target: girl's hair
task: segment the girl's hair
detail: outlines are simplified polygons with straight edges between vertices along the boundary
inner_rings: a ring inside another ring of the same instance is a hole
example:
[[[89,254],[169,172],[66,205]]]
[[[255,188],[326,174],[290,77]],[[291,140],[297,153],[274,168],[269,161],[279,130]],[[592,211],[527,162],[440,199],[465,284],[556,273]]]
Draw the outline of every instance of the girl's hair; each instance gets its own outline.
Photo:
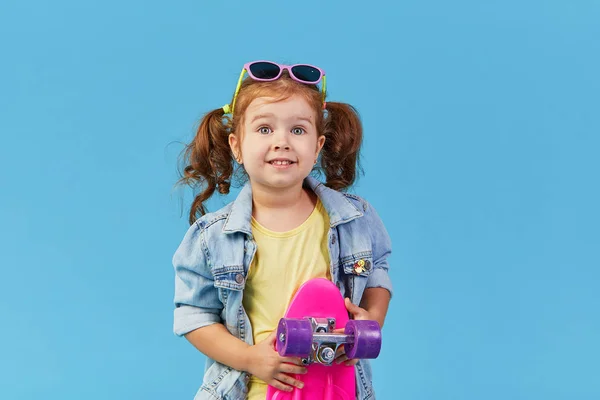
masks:
[[[343,190],[351,186],[356,178],[362,139],[362,124],[355,108],[345,103],[327,102],[323,113],[323,100],[321,92],[316,85],[309,85],[293,81],[285,72],[278,80],[269,82],[256,81],[250,78],[244,80],[238,93],[232,118],[226,116],[222,108],[208,112],[202,119],[192,142],[186,146],[182,154],[184,167],[183,172],[178,184],[186,184],[194,188],[200,188],[201,192],[196,195],[189,212],[189,220],[190,226],[200,216],[206,213],[204,203],[217,191],[222,194],[228,194],[231,186],[231,178],[234,172],[234,158],[228,142],[229,133],[241,134],[246,109],[253,100],[259,97],[273,97],[277,101],[284,100],[293,95],[300,95],[313,107],[317,116],[316,122],[317,134],[326,136],[326,140],[320,155],[320,165],[326,179],[325,185],[336,190]]]

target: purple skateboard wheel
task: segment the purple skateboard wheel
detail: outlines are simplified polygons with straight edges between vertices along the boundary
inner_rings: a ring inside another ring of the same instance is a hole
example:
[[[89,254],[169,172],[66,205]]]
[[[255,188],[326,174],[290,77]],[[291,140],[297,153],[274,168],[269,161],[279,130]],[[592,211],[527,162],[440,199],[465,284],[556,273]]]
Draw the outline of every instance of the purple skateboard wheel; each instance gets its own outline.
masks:
[[[376,359],[380,352],[382,339],[380,326],[376,321],[366,320],[349,320],[345,327],[345,334],[349,335],[353,337],[353,343],[344,344],[346,356],[350,359]]]
[[[281,318],[278,325],[276,341],[276,346],[278,353],[282,356],[289,356],[306,357],[310,355],[312,347],[312,340],[313,336],[312,325],[310,321],[306,319],[295,319]]]

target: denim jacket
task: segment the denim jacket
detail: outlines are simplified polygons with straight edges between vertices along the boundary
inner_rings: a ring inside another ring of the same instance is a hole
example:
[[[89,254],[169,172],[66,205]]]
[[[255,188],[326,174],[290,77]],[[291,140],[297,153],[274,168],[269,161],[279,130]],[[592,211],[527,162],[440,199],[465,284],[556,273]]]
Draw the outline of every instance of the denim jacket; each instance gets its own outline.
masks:
[[[174,320],[174,333],[180,336],[196,329],[216,323],[222,323],[231,334],[250,345],[254,345],[251,325],[242,303],[243,293],[247,274],[256,249],[251,229],[252,199],[251,187],[248,183],[240,192],[236,200],[217,212],[205,214],[190,227],[173,257],[175,273]],[[388,257],[391,252],[391,242],[385,227],[373,207],[360,197],[332,190],[310,176],[304,181],[320,199],[329,216],[330,226],[328,237],[331,278],[344,296],[349,297],[354,304],[359,304],[365,288],[380,287],[392,291],[392,285],[388,273]],[[245,400],[249,378],[247,373],[235,370],[207,357],[203,382],[194,400],[212,399],[217,400]],[[371,368],[368,360],[360,360],[356,366],[357,400],[375,400]],[[364,260],[364,268],[355,270],[354,265],[358,260]]]

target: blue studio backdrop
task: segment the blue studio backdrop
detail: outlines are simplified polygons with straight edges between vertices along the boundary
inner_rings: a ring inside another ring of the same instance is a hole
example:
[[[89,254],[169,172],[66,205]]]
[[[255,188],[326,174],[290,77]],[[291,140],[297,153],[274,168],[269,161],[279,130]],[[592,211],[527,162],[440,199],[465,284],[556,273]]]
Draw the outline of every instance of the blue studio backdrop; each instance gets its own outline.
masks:
[[[229,102],[243,63],[258,59],[320,65],[327,73],[330,100],[348,102],[358,108],[364,124],[363,176],[352,190],[376,206],[394,242],[390,273],[396,288],[385,326],[382,356],[373,362],[376,398],[413,400],[600,399],[598,372],[600,325],[599,183],[600,81],[600,2],[588,0],[399,1],[211,2],[3,0],[0,13],[0,398],[8,400],[49,399],[192,399],[201,382],[205,357],[172,333],[173,272],[171,258],[185,232],[192,190],[175,187],[179,154],[204,113]],[[237,188],[229,196],[210,200],[212,211],[234,198]]]

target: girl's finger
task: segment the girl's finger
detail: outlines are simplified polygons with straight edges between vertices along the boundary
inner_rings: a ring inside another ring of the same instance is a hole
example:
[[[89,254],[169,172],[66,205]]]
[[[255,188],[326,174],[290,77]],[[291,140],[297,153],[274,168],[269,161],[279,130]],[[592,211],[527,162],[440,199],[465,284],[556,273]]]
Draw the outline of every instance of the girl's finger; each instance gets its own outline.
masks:
[[[343,354],[336,358],[335,362],[338,364],[340,364],[348,360],[348,356],[347,358],[346,354]]]
[[[274,346],[275,342],[276,335],[276,331],[272,331],[268,336],[267,338],[263,340],[264,343],[268,343],[269,345]]]
[[[286,363],[282,363],[280,367],[280,371],[284,373],[295,374],[306,374],[307,370],[306,367],[303,367],[291,364]]]
[[[335,363],[339,364],[349,359],[347,358],[343,344],[338,349],[336,353],[336,357],[334,361]]]
[[[295,365],[304,366],[303,362],[302,364],[302,359],[297,357],[282,357],[281,361],[284,363],[294,364]]]
[[[359,360],[357,359],[353,359],[348,361],[344,364],[347,366],[352,366],[357,364]]]
[[[345,303],[347,310],[353,314],[354,314],[360,311],[361,309],[361,308],[352,303],[350,299],[349,298],[345,298]]]
[[[302,389],[304,385],[303,382],[300,381],[288,375],[283,373],[278,373],[275,377],[277,380],[285,384],[296,387],[300,389]]]
[[[283,391],[288,392],[292,391],[293,388],[291,386],[287,385],[276,379],[274,379],[269,382],[269,385],[279,390]]]
[[[369,319],[369,315],[367,311],[364,309],[354,304],[349,300],[351,299],[346,298],[345,300],[345,304],[348,311],[348,312],[352,314],[354,320],[360,320]]]

